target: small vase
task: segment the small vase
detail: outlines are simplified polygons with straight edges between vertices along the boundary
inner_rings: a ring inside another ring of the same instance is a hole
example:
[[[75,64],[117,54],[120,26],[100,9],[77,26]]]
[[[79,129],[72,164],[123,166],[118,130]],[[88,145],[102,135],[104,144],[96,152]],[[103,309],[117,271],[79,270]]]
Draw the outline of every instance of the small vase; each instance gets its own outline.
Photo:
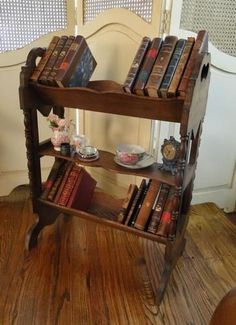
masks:
[[[51,137],[51,141],[54,147],[54,150],[59,151],[60,151],[61,142],[62,143],[69,143],[70,141],[70,139],[68,131],[64,129],[65,130],[62,130],[58,128],[54,128],[53,131],[53,133]]]

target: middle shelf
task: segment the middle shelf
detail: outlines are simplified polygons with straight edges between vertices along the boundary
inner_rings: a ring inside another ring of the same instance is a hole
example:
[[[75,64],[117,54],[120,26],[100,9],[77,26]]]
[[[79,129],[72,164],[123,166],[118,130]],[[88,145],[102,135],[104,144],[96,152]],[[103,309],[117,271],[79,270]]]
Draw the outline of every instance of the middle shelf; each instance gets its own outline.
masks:
[[[81,165],[91,167],[96,167],[100,168],[120,174],[132,175],[154,179],[158,180],[171,186],[179,186],[178,182],[179,182],[178,178],[170,173],[160,169],[160,164],[155,162],[150,166],[145,168],[137,169],[132,169],[120,166],[114,160],[115,154],[103,150],[99,150],[99,159],[95,161],[85,162],[80,160],[76,153],[69,156],[65,156],[54,150],[50,140],[45,140],[47,141],[39,143],[39,156],[51,156],[68,160],[73,161]],[[195,165],[188,165],[186,169],[186,173],[184,179],[183,186],[183,190],[185,189],[194,175]]]

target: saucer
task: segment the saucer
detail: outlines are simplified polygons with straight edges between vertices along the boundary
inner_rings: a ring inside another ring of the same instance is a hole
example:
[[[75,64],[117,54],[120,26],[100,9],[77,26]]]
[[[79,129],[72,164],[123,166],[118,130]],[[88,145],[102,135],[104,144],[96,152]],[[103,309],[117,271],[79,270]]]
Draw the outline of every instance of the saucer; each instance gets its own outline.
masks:
[[[153,157],[149,155],[146,155],[143,159],[139,161],[135,164],[131,165],[125,164],[119,161],[116,155],[114,158],[114,161],[119,165],[123,167],[125,167],[131,169],[140,169],[148,167],[154,163],[155,161]]]

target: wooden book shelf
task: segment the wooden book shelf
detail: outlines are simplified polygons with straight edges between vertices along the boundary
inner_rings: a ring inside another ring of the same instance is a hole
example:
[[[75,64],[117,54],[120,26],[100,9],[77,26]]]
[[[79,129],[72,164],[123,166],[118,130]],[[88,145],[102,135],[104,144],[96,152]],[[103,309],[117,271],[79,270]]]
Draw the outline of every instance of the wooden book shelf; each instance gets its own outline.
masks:
[[[24,115],[26,144],[31,194],[32,194],[33,212],[38,214],[38,221],[31,228],[27,235],[27,248],[31,249],[37,245],[38,235],[45,226],[54,223],[60,213],[70,214],[96,222],[102,223],[107,225],[160,243],[165,245],[165,252],[163,270],[156,296],[158,305],[161,302],[172,271],[185,246],[185,240],[184,235],[188,220],[188,211],[191,200],[203,119],[205,114],[210,76],[209,66],[210,62],[210,54],[206,52],[199,54],[196,59],[196,64],[191,76],[185,96],[165,99],[145,97],[124,93],[120,84],[108,80],[94,81],[89,83],[87,88],[57,88],[31,83],[29,79],[35,67],[37,58],[43,55],[44,51],[42,48],[35,48],[29,53],[26,63],[22,68],[20,78],[20,102]],[[170,185],[175,188],[176,206],[171,219],[170,233],[167,238],[136,229],[117,222],[117,217],[122,205],[122,199],[117,200],[97,189],[89,208],[86,212],[59,206],[51,202],[41,199],[42,185],[40,159],[44,156],[52,156],[70,160],[77,161],[77,157],[66,157],[55,151],[49,141],[39,142],[37,112],[38,110],[44,117],[48,115],[52,108],[62,117],[64,113],[64,107],[79,108],[96,112],[100,112],[159,120],[175,122],[180,124],[180,155],[177,166],[177,173],[173,175],[160,169],[157,163],[147,168],[136,170],[124,168],[115,164],[113,154],[99,149],[99,160],[87,163],[79,161],[80,164],[91,167],[100,167],[115,173],[135,175],[159,180]]]

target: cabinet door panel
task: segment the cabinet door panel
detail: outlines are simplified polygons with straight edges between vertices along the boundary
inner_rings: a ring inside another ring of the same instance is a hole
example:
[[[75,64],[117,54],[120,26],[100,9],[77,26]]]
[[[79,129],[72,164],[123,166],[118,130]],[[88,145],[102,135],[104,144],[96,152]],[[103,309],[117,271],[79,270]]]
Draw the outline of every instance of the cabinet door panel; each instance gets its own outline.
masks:
[[[203,126],[203,130],[197,169],[195,183],[193,199],[193,203],[198,203],[211,201],[227,211],[231,211],[235,209],[236,187],[236,150],[235,141],[236,137],[235,126],[236,114],[235,110],[236,94],[235,90],[236,78],[236,64],[235,21],[230,19],[231,15],[235,19],[234,10],[236,7],[235,1],[231,1],[231,5],[226,1],[181,0],[182,1],[173,1],[170,33],[186,38],[191,35],[196,36],[197,29],[206,29],[209,33],[209,49],[212,59],[210,88],[205,120]]]

